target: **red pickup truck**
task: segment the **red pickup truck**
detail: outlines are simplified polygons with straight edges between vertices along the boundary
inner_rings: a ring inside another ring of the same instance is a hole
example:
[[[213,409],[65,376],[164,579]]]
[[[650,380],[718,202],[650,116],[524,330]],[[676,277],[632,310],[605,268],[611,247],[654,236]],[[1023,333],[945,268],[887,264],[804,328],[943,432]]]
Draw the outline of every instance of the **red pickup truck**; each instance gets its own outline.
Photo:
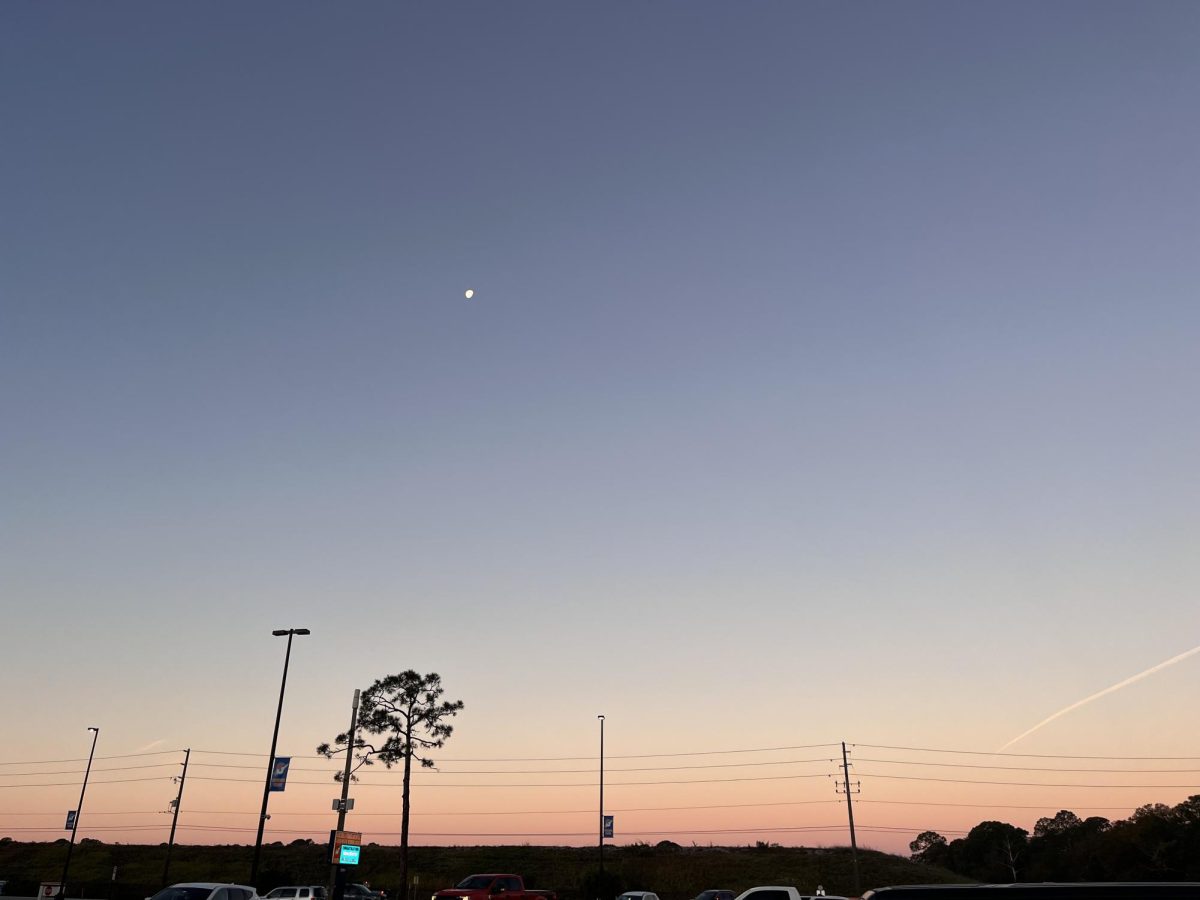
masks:
[[[558,900],[554,891],[527,889],[521,876],[509,874],[479,874],[467,877],[453,888],[441,890],[433,895],[432,900]]]

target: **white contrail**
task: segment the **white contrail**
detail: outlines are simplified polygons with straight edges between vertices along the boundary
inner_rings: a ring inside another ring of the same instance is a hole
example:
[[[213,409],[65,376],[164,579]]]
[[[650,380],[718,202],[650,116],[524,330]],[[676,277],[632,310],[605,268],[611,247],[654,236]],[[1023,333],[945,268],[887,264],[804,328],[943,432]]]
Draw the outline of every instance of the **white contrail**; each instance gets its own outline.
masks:
[[[1200,646],[1197,646],[1109,687],[1076,702],[1054,713],[1026,731],[1006,743],[996,752],[1001,752],[1037,731],[1049,723],[1095,700],[1135,683],[1200,652]]]
[[[165,739],[158,739],[148,744],[133,751],[135,753],[140,753],[148,751],[157,746],[163,744]]]

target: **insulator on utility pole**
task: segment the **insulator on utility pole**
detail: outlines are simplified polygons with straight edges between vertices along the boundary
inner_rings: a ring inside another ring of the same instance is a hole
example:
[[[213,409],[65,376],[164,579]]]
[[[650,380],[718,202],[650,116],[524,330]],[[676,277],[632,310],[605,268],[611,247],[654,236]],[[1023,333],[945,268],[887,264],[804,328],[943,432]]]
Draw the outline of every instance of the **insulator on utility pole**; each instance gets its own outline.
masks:
[[[860,876],[857,855],[857,847],[851,794],[858,792],[859,782],[852,783],[849,778],[849,768],[846,744],[842,741],[842,763],[845,793],[847,805],[854,877],[854,889],[856,896],[861,896]]]

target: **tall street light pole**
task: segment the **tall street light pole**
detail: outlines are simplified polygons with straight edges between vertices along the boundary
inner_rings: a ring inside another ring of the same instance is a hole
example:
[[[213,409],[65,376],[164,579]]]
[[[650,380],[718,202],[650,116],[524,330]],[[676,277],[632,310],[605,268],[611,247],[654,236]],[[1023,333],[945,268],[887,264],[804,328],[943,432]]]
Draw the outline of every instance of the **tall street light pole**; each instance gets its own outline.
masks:
[[[72,821],[71,836],[61,878],[61,883],[59,889],[59,898],[65,898],[70,864],[78,826],[89,776],[99,732],[99,727],[88,726],[88,731],[93,732],[93,739],[82,785],[80,799]]]
[[[605,716],[602,714],[597,716],[600,723],[600,751],[599,774],[599,870],[602,880],[604,871],[604,728]]]
[[[281,716],[292,642],[293,637],[297,635],[310,635],[310,629],[278,629],[272,632],[273,636],[287,636],[288,639],[276,717],[267,768],[250,878],[250,885],[257,888],[257,879],[264,828],[266,819]]]

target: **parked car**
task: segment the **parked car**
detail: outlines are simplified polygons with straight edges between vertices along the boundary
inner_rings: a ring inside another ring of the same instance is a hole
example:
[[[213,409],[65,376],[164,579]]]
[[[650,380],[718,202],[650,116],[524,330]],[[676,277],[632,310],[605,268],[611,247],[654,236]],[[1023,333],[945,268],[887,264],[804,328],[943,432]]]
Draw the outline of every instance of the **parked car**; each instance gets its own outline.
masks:
[[[262,896],[267,900],[326,900],[326,890],[324,886],[318,885],[300,885],[298,886],[283,886],[275,888]]]
[[[867,891],[862,900],[1197,900],[1200,896],[1200,882],[1113,882],[1097,883],[1081,882],[1075,883],[955,884],[890,886]]]
[[[659,900],[657,893],[645,891],[627,891],[618,896],[617,900]]]
[[[735,900],[736,894],[732,890],[718,889],[709,889],[699,893],[693,900]]]
[[[343,896],[345,900],[380,900],[381,893],[373,890],[366,885],[357,883],[349,883],[345,885]]]
[[[175,884],[161,890],[146,900],[258,900],[258,895],[253,887],[228,883],[191,882]]]
[[[812,894],[801,893],[797,888],[789,886],[757,886],[742,892],[735,900],[847,900],[847,898],[838,895]]]
[[[482,874],[470,876],[457,884],[454,888],[441,890],[434,894],[432,900],[489,900],[498,896],[503,900],[556,900],[556,895],[553,891],[530,889],[526,887],[521,876],[509,874]]]

